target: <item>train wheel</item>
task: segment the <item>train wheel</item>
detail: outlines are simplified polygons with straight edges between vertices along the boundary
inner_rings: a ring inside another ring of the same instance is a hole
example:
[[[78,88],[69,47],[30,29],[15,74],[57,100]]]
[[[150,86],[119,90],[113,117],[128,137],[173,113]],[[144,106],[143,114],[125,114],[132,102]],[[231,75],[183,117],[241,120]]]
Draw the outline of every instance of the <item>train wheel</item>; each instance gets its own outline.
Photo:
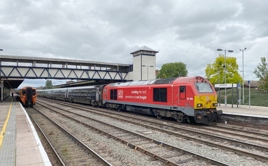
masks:
[[[161,119],[162,117],[158,111],[157,110],[153,110],[153,112],[155,116],[157,119]]]
[[[121,106],[118,106],[117,111],[121,111]]]
[[[177,114],[177,116],[175,118],[176,121],[181,123],[185,123],[187,118],[186,117],[185,115]]]
[[[108,103],[105,103],[105,107],[107,108],[110,108]]]
[[[157,119],[162,119],[162,116],[159,114],[161,113],[155,112],[155,115]]]

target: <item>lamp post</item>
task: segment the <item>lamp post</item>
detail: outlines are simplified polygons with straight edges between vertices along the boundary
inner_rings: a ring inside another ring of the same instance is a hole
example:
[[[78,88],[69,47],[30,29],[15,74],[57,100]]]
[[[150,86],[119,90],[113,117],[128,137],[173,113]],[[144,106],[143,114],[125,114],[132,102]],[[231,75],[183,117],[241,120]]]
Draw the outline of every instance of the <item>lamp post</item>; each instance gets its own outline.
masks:
[[[243,93],[242,100],[244,105],[244,52],[246,49],[245,47],[244,49],[240,49],[240,50],[242,53],[242,66],[243,74],[242,72],[243,80],[242,82],[243,86]]]
[[[226,51],[229,52],[233,52],[233,50],[229,50],[217,49],[217,51],[224,51],[224,82],[226,85]],[[226,87],[225,86],[225,97],[224,95],[225,103],[225,108],[227,104]]]

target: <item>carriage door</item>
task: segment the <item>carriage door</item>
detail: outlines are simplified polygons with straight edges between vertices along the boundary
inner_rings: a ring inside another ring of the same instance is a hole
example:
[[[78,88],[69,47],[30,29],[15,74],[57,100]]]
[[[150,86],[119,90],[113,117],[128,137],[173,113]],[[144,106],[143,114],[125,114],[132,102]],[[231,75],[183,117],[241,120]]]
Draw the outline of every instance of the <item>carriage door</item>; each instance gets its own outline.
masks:
[[[68,97],[68,89],[66,89],[64,96],[65,99],[69,98]]]
[[[99,98],[100,94],[99,87],[97,87],[96,90],[96,101],[99,101]]]
[[[186,86],[180,86],[179,89],[179,100],[178,98],[179,102],[179,105],[185,105],[186,95]]]

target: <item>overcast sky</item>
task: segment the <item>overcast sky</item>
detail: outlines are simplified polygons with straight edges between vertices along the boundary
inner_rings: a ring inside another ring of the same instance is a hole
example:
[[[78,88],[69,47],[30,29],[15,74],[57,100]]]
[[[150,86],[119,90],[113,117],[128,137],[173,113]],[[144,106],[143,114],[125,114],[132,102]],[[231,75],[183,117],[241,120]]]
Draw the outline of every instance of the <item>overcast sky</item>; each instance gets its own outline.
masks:
[[[268,53],[268,0],[262,0],[173,0],[115,0],[111,1],[105,0],[45,0],[41,1],[31,0],[0,0],[0,46],[4,51],[0,53],[4,55],[29,56],[40,57],[85,59],[92,61],[110,62],[132,64],[132,52],[143,46],[146,46],[160,52],[156,56],[156,63],[159,70],[164,63],[175,62],[184,62],[187,66],[189,76],[197,75],[204,76],[206,65],[214,62],[219,53],[216,49],[233,49],[234,53],[227,53],[227,56],[236,57],[241,72],[242,70],[242,54],[239,49],[247,48],[244,53],[244,62],[245,80],[258,80],[253,72],[261,61],[261,57],[267,57]],[[24,84],[36,84],[38,80],[27,80]]]

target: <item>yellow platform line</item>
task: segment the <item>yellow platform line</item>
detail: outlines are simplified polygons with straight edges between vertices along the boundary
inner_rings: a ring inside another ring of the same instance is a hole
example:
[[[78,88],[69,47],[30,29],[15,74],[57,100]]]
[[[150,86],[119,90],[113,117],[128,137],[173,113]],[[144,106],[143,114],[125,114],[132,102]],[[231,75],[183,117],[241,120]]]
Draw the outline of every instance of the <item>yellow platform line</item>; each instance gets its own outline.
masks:
[[[3,140],[7,125],[9,119],[12,106],[12,102],[11,102],[7,117],[3,126],[0,136],[0,149],[3,141]]]

